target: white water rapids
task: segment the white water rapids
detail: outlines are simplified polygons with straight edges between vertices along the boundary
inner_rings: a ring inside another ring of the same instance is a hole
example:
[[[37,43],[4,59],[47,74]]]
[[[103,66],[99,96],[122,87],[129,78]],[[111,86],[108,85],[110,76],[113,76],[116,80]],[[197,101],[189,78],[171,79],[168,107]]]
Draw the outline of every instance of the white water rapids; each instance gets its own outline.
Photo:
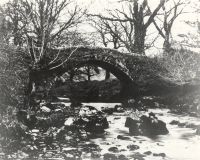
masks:
[[[104,135],[90,140],[100,146],[102,150],[100,154],[109,153],[108,149],[111,147],[116,147],[121,151],[116,154],[122,154],[131,159],[136,152],[142,154],[145,152],[150,151],[153,153],[149,155],[145,155],[144,160],[158,160],[162,159],[169,160],[200,160],[200,136],[195,134],[196,130],[191,128],[186,128],[175,125],[168,124],[173,120],[177,120],[181,122],[185,122],[195,124],[200,124],[200,118],[196,118],[182,115],[173,114],[168,112],[168,109],[150,109],[147,111],[155,113],[158,119],[162,120],[167,123],[167,127],[170,133],[166,135],[157,136],[153,138],[149,138],[144,136],[130,136],[128,129],[124,126],[125,124],[126,117],[134,115],[128,111],[124,113],[115,113],[112,115],[107,115],[107,119],[109,123],[109,127]],[[93,106],[99,109],[103,106],[113,107],[117,104],[109,103],[85,103],[85,104]],[[127,148],[128,145],[137,145],[140,147],[138,150],[130,151]],[[125,140],[117,139],[117,135],[122,135],[130,138],[129,140]],[[158,154],[160,153],[165,153],[166,157],[156,156],[152,154]]]

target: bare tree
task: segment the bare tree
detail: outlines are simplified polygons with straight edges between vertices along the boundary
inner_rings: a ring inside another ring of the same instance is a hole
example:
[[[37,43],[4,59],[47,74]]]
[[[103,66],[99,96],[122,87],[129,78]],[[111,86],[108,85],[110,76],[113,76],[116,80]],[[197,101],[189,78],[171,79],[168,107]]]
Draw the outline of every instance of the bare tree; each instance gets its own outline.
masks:
[[[165,2],[165,0],[160,0],[160,1],[154,11],[150,12],[149,11],[148,0],[144,0],[140,5],[139,0],[122,0],[128,3],[126,7],[127,9],[128,7],[128,13],[126,13],[125,9],[119,10],[120,9],[116,9],[114,12],[110,12],[110,17],[106,17],[102,15],[97,15],[91,14],[91,16],[95,16],[100,18],[101,19],[110,21],[115,22],[119,22],[123,30],[126,35],[127,40],[122,40],[121,37],[118,37],[120,40],[130,52],[134,52],[140,54],[144,54],[145,50],[145,39],[147,30],[150,25],[153,21],[158,12],[163,6]]]
[[[30,52],[33,61],[38,62],[45,57],[45,48],[50,48],[51,46],[58,45],[59,41],[58,42],[59,37],[62,38],[61,34],[75,27],[80,23],[85,11],[80,8],[71,0],[10,0],[4,7],[4,16],[6,20],[7,26],[10,27],[13,33],[14,40],[14,44],[19,44],[19,35],[24,36],[30,48],[38,47],[40,48],[40,52],[33,54]]]
[[[200,20],[198,18],[195,20],[189,20],[185,21],[186,24],[194,29],[195,29],[196,32],[194,33],[190,32],[186,34],[180,34],[178,35],[184,39],[183,41],[183,45],[189,47],[196,48],[200,48],[200,38],[199,40],[200,32]],[[192,3],[191,4],[191,5],[193,12],[192,12],[194,16],[199,17],[200,13],[200,0],[197,1]]]
[[[82,70],[78,70],[81,72],[79,73],[87,76],[87,81],[91,81],[91,77],[96,76],[94,75],[99,74],[99,70],[98,67],[94,66],[93,66],[88,65],[84,66]]]
[[[81,21],[85,13],[85,10],[83,10],[76,5],[73,0],[19,0],[17,1],[9,1],[13,4],[9,9],[10,12],[15,12],[11,15],[4,12],[9,19],[8,20],[14,28],[14,29],[19,26],[22,25],[23,27],[22,33],[25,38],[27,43],[22,44],[27,47],[27,52],[30,57],[29,78],[27,93],[28,95],[28,103],[31,102],[30,99],[35,90],[35,84],[36,74],[39,79],[39,74],[41,70],[46,71],[57,68],[67,61],[69,58],[76,50],[72,51],[68,57],[60,62],[60,53],[52,53],[48,52],[48,48],[50,48],[53,46],[58,46],[59,41],[57,39],[62,38],[61,34],[70,30],[76,27]],[[16,14],[21,18],[16,18],[16,24],[14,20],[10,21],[12,15]]]
[[[173,7],[172,7],[168,9],[166,7],[167,4],[166,4],[162,7],[163,13],[164,14],[160,14],[164,17],[162,19],[158,18],[156,19],[160,21],[161,21],[162,25],[160,27],[157,23],[155,18],[153,21],[154,25],[163,39],[164,39],[163,47],[164,51],[164,53],[169,53],[171,49],[171,44],[170,40],[172,27],[174,23],[178,16],[182,14],[186,4],[188,3],[183,0],[177,0],[179,1],[172,0],[167,2],[173,3]],[[150,7],[149,10],[151,13]]]
[[[3,34],[3,38],[5,42],[9,43],[10,39],[13,38],[13,41],[14,45],[18,46],[22,45],[23,41],[23,29],[25,24],[21,23],[22,21],[22,17],[18,12],[20,8],[19,1],[20,0],[12,0],[14,1],[10,1],[4,5],[1,9],[2,18],[1,31]]]
[[[124,46],[121,42],[120,37],[121,39],[122,34],[121,34],[119,22],[114,22],[103,19],[96,19],[92,18],[90,19],[90,23],[97,31],[97,32],[100,36],[100,43],[102,43],[106,48],[108,45],[112,45],[113,47],[113,49],[119,49],[119,48]],[[108,80],[110,77],[110,72],[106,70],[105,79],[106,80]]]
[[[26,16],[27,25],[28,24],[25,29],[26,29],[27,36],[29,40],[29,45],[35,44],[34,45],[41,48],[41,52],[40,52],[39,56],[34,57],[37,61],[43,58],[44,54],[45,54],[44,49],[53,45],[55,45],[54,40],[60,36],[64,31],[68,30],[73,27],[74,27],[79,23],[82,21],[80,20],[83,15],[83,13],[80,8],[76,5],[73,9],[69,9],[71,6],[72,1],[70,0],[61,0],[63,1],[57,0],[34,0],[34,4],[31,0],[30,2],[22,0],[22,3],[23,9],[21,13],[24,17],[24,20]]]
[[[112,45],[114,49],[117,49],[124,46],[121,42],[119,38],[122,34],[120,30],[121,30],[119,22],[113,22],[103,19],[99,19],[101,18],[94,19],[94,17],[93,17],[88,21],[90,21],[89,23],[95,28],[97,32],[100,36],[100,43],[102,43],[106,48],[108,45]]]

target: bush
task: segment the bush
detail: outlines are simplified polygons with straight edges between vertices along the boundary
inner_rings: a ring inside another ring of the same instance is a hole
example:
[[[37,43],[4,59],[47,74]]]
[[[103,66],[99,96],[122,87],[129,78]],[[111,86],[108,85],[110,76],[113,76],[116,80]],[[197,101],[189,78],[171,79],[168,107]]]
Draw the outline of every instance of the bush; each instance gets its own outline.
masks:
[[[184,49],[185,48],[182,48],[178,49],[173,49],[173,53],[164,55],[164,56],[161,60],[160,58],[160,62],[169,72],[169,78],[174,81],[181,82],[179,83],[184,83],[190,81],[194,79],[200,79],[200,54],[197,53],[190,50]]]
[[[1,43],[0,50],[0,100],[1,112],[3,112],[7,106],[18,106],[23,103],[24,100],[25,90],[28,78],[28,66],[25,62],[24,55],[24,53],[15,47],[10,45],[2,44]]]
[[[10,154],[17,151],[17,150],[22,148],[20,142],[27,136],[26,133],[27,127],[25,126],[17,120],[17,114],[19,107],[24,106],[25,90],[27,85],[28,75],[28,66],[24,58],[24,52],[13,46],[2,43],[0,45],[0,138],[1,136],[0,143],[2,149],[6,154]]]

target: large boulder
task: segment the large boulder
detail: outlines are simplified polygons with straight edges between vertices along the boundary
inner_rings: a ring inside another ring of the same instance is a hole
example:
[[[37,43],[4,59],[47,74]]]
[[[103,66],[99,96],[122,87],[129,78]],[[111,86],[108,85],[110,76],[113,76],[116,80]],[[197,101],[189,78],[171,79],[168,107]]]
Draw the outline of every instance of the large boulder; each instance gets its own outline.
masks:
[[[166,123],[162,121],[157,119],[158,118],[154,116],[150,116],[148,117],[144,115],[140,117],[141,124],[140,127],[142,134],[145,135],[151,136],[156,135],[164,135],[169,133],[168,129],[166,127]]]
[[[108,128],[109,125],[107,120],[105,116],[104,117],[103,112],[99,111],[95,108],[91,106],[84,106],[80,109],[79,113],[78,117],[77,117],[73,119],[70,117],[65,121],[65,125],[69,127],[68,128],[71,126],[75,126],[82,129],[86,130],[88,132],[100,133],[104,132],[104,129]]]
[[[136,135],[134,136],[139,135],[140,135],[139,121],[137,120],[133,120],[132,118],[128,117],[127,118],[125,123],[125,127],[128,127],[129,129],[129,133],[132,135]]]
[[[150,113],[149,116],[142,115],[139,120],[133,120],[133,119],[129,117],[126,119],[125,126],[129,128],[129,133],[132,135],[140,135],[151,136],[160,135],[164,135],[169,133],[168,129],[166,127],[166,123],[160,120],[152,113]]]

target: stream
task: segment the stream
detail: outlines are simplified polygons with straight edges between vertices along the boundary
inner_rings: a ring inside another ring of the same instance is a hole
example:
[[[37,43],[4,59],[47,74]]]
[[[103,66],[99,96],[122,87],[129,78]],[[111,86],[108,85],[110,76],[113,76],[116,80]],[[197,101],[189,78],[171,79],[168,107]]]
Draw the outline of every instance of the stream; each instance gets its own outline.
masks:
[[[169,109],[155,109],[148,109],[148,111],[134,112],[133,110],[129,109],[122,113],[114,113],[106,116],[110,127],[104,131],[106,132],[99,134],[94,134],[87,139],[81,141],[79,136],[73,137],[73,133],[70,135],[66,135],[62,140],[52,139],[51,144],[48,139],[48,133],[42,133],[35,129],[30,131],[35,143],[27,145],[16,152],[8,155],[8,153],[0,153],[0,159],[19,159],[30,160],[34,159],[45,160],[43,159],[52,160],[97,160],[146,160],[200,160],[200,136],[196,135],[196,129],[195,129],[179,125],[173,125],[170,123],[174,120],[179,121],[180,124],[185,124],[200,125],[200,118],[192,117],[185,115],[172,114]],[[140,136],[133,136],[129,135],[129,129],[125,125],[126,117],[137,118],[143,114],[147,115],[151,112],[155,113],[157,118],[165,122],[169,131],[169,134],[152,137]],[[105,107],[114,108],[115,105],[120,103],[82,103],[86,105],[94,106],[96,109],[101,110],[101,107]],[[69,103],[61,102],[68,107]],[[45,140],[45,136],[47,137],[46,143]],[[84,133],[80,135],[84,137]],[[24,141],[19,143],[25,143]]]
[[[116,147],[121,151],[117,154],[122,154],[129,158],[133,157],[138,158],[133,155],[138,155],[146,160],[158,159],[175,160],[200,160],[200,137],[195,134],[196,130],[191,128],[179,127],[178,125],[174,125],[168,124],[173,120],[177,120],[182,123],[189,123],[199,125],[200,123],[200,118],[190,117],[186,115],[180,115],[169,113],[169,109],[150,109],[147,111],[155,113],[158,118],[166,123],[170,134],[157,136],[153,138],[149,138],[144,136],[129,136],[129,130],[124,126],[127,116],[133,117],[136,115],[131,111],[127,111],[123,114],[115,113],[112,115],[108,115],[109,127],[106,131],[105,135],[103,137],[91,139],[91,141],[100,146],[102,154],[107,153],[110,147]],[[113,107],[117,104],[95,104],[90,103],[89,105],[95,106],[96,108],[100,109],[101,106],[108,106]],[[139,145],[139,149],[132,151],[128,150],[126,146],[133,145]],[[117,138],[118,135],[128,136],[131,140],[122,140]],[[165,157],[158,156],[160,153],[164,153]],[[142,154],[146,152],[150,154],[148,155]]]

